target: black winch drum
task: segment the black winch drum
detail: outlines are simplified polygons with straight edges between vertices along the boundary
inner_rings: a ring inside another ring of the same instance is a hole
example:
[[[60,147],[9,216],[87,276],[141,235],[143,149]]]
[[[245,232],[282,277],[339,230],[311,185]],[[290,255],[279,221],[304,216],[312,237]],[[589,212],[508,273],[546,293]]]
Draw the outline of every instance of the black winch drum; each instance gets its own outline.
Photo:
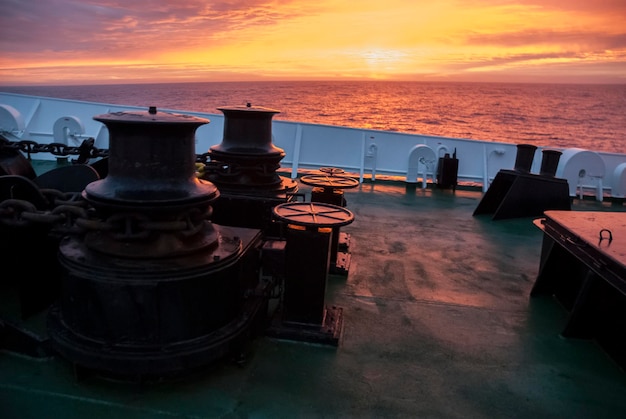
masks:
[[[163,113],[152,108],[147,112],[119,112],[93,117],[106,125],[110,134],[109,174],[106,178],[89,184],[82,193],[98,214],[100,228],[88,229],[84,236],[66,237],[60,244],[59,261],[64,270],[61,298],[51,309],[48,319],[49,334],[56,350],[79,367],[119,376],[159,377],[185,373],[222,357],[247,335],[262,303],[259,299],[243,297],[256,286],[260,230],[222,226],[210,222],[211,202],[219,196],[219,191],[211,182],[197,178],[195,172],[195,130],[209,120],[186,115]]]

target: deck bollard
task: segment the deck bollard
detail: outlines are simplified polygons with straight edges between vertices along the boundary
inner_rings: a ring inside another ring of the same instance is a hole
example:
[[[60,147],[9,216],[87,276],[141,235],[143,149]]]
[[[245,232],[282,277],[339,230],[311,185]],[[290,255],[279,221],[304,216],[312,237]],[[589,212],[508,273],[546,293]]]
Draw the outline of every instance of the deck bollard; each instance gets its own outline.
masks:
[[[538,147],[528,144],[519,144],[514,170],[501,169],[496,176],[472,215],[492,214],[492,220],[511,218],[540,216],[545,210],[571,210],[571,205],[568,194],[568,180],[555,177],[556,171],[561,152],[554,150],[544,150],[543,155],[540,174],[532,174],[530,171],[535,151]]]
[[[549,177],[554,177],[556,173],[561,154],[563,154],[559,151],[555,150],[546,149],[542,151],[542,160],[539,175]]]
[[[516,158],[514,166],[514,170],[520,172],[526,173],[530,173],[534,157],[535,152],[537,148],[536,146],[529,144],[518,144]]]

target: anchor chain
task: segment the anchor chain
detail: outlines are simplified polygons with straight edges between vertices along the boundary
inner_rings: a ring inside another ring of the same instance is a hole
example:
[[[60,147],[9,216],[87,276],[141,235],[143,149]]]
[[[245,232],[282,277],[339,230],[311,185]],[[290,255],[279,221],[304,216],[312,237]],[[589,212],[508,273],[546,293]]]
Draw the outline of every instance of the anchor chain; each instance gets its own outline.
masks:
[[[169,233],[178,235],[183,238],[190,237],[200,232],[204,227],[204,221],[210,218],[210,212],[203,212],[196,208],[192,208],[177,215],[174,219],[168,220],[153,220],[148,216],[144,214],[134,212],[124,213],[117,213],[103,220],[94,218],[78,218],[75,223],[85,231],[108,231],[116,240],[141,240],[149,238],[154,233]]]
[[[74,224],[77,217],[87,217],[87,202],[83,200],[79,192],[63,192],[52,189],[41,189],[42,194],[47,202],[46,209],[39,209],[30,201],[19,199],[6,199],[0,203],[0,224],[10,227],[16,227],[20,228],[37,225],[51,227],[54,232],[71,234],[79,232]]]
[[[68,145],[61,143],[52,143],[40,144],[34,141],[30,140],[10,141],[0,135],[0,153],[4,150],[9,150],[20,151],[25,154],[30,161],[31,155],[37,153],[49,153],[56,156],[63,157],[71,155],[76,155],[80,156],[77,160],[78,163],[85,163],[91,158],[101,158],[108,157],[109,153],[107,149],[99,149],[94,146],[95,140],[92,138],[85,139],[78,147]]]
[[[56,156],[65,157],[71,155],[77,155],[80,157],[75,161],[82,164],[88,162],[90,158],[105,158],[109,156],[109,149],[101,149],[94,146],[95,142],[94,138],[85,139],[78,147],[71,146],[61,143],[52,143],[40,144],[34,141],[30,140],[10,141],[0,134],[0,153],[4,150],[20,151],[25,154],[30,161],[31,154],[42,153],[49,153]],[[196,154],[196,163],[206,166],[211,160],[209,152]]]
[[[155,233],[175,233],[187,238],[202,230],[205,220],[210,218],[211,208],[204,212],[197,209],[192,209],[178,215],[171,220],[153,220],[146,215],[134,213],[117,213],[105,219],[98,218],[80,192],[68,193],[53,189],[40,189],[46,201],[45,208],[39,209],[29,201],[17,199],[7,199],[0,202],[0,225],[21,228],[37,225],[49,227],[52,234],[79,235],[89,231],[106,231],[121,239],[144,239]],[[91,158],[108,157],[110,150],[95,148],[93,138],[87,138],[78,148],[59,143],[40,144],[30,140],[11,141],[0,135],[0,153],[5,150],[15,150],[25,153],[30,160],[32,154],[46,152],[58,156],[78,155],[77,163],[85,164]],[[215,162],[210,162],[209,152],[196,155],[197,171],[201,173],[209,166],[215,167]]]
[[[210,219],[211,210],[204,211],[194,208],[180,213],[170,220],[154,220],[144,214],[132,213],[117,213],[105,219],[99,218],[94,209],[89,206],[87,201],[83,199],[80,193],[64,193],[58,190],[42,189],[43,196],[48,199],[50,204],[48,208],[42,210],[37,208],[34,204],[26,200],[16,199],[6,199],[0,203],[0,225],[16,228],[23,228],[37,225],[50,228],[50,234],[67,235],[81,235],[89,231],[106,231],[118,240],[139,240],[148,238],[154,233],[170,233],[179,235],[183,237],[191,237],[203,229],[205,220]]]

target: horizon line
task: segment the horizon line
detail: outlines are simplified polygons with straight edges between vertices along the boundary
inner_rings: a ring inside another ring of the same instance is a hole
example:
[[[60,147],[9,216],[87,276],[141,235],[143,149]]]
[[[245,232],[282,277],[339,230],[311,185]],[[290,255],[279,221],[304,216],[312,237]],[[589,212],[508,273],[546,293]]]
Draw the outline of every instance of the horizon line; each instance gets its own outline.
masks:
[[[356,82],[361,83],[365,82],[370,83],[454,83],[477,84],[547,84],[570,85],[626,85],[626,79],[623,81],[582,81],[562,80],[558,81],[552,80],[521,81],[503,80],[488,81],[482,80],[465,80],[459,79],[437,80],[410,80],[388,79],[375,79],[361,78],[357,79],[323,78],[317,78],[313,79],[253,79],[231,80],[207,80],[185,81],[147,81],[143,80],[127,81],[109,81],[85,83],[32,83],[26,84],[12,83],[4,84],[0,81],[0,88],[33,87],[64,87],[71,86],[75,87],[88,86],[129,85],[147,85],[180,84],[231,83],[313,83],[325,82],[348,83]]]

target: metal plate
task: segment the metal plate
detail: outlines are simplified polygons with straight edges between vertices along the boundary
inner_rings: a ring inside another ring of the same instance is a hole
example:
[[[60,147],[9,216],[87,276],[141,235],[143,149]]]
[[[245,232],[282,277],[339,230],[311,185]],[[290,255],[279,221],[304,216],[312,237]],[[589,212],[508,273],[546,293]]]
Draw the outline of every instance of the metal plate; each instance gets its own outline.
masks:
[[[305,184],[313,186],[328,188],[339,189],[344,189],[353,188],[359,185],[359,181],[358,180],[348,176],[330,175],[323,174],[321,175],[308,175],[302,176],[300,180]]]
[[[350,211],[342,207],[330,204],[315,202],[295,202],[291,203],[284,203],[273,208],[273,212],[276,218],[282,221],[292,224],[310,227],[339,227],[350,224],[354,219],[354,214]]]
[[[609,256],[622,265],[626,265],[626,212],[598,212],[576,211],[545,211],[546,225],[551,227],[560,234],[569,238],[568,242],[573,246],[593,248]],[[612,239],[609,241],[609,233]]]
[[[156,107],[150,107],[148,111],[121,111],[98,115],[94,116],[93,119],[104,123],[108,122],[121,123],[130,123],[185,124],[201,125],[209,123],[209,119],[201,118],[191,115],[158,111]]]
[[[622,212],[551,211],[546,211],[543,226],[544,233],[550,237],[594,272],[626,296],[626,240],[624,240],[626,232],[626,213]]]

